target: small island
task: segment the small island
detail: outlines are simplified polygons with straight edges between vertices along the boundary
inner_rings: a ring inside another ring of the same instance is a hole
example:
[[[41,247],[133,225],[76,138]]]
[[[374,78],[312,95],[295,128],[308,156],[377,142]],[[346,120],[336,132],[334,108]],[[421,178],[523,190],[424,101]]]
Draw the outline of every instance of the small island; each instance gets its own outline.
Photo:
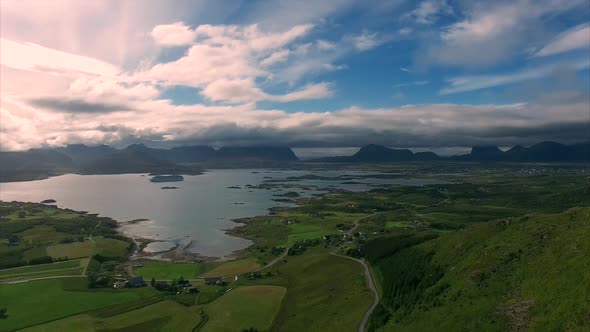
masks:
[[[185,178],[181,175],[157,175],[150,179],[151,182],[177,182],[185,180],[183,179]]]
[[[41,204],[50,204],[58,202],[54,199],[46,199],[42,201],[41,200]]]
[[[174,186],[165,186],[161,187],[161,189],[179,189],[178,187]]]

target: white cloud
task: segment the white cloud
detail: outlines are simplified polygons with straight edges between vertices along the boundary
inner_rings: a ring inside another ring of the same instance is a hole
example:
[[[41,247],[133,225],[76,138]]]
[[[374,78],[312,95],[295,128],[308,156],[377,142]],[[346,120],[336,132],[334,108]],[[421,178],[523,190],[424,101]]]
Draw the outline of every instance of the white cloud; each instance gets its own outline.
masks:
[[[405,27],[398,30],[398,34],[401,36],[405,36],[404,37],[409,35],[414,31],[413,29],[408,27]]]
[[[297,1],[287,0],[276,0],[274,1],[252,2],[254,4],[250,12],[246,15],[249,22],[254,22],[259,23],[267,28],[277,29],[281,29],[310,22],[315,23],[319,23],[326,18],[331,17],[357,4],[356,0],[332,0],[328,1],[302,0]]]
[[[543,27],[543,19],[546,14],[565,12],[583,4],[582,0],[563,1],[555,0],[541,0],[537,1],[517,0],[512,2],[490,3],[479,3],[463,14],[466,18],[451,25],[442,31],[438,41],[429,41],[423,56],[426,62],[442,65],[469,67],[490,66],[504,62],[516,55],[522,53],[524,48],[535,40],[535,31]]]
[[[447,4],[446,0],[424,0],[419,4],[417,8],[410,12],[406,17],[411,18],[416,22],[420,24],[432,24],[436,21],[439,16],[444,15],[448,15],[453,13],[453,9]]]
[[[285,102],[300,100],[321,99],[333,96],[333,92],[329,83],[318,83],[308,85],[297,91],[292,92],[281,96],[277,96],[269,99]]]
[[[378,37],[376,33],[370,33],[366,31],[361,34],[354,36],[350,37],[355,47],[359,50],[363,51],[371,49],[379,46],[382,42]]]
[[[288,102],[331,97],[337,84],[309,79],[324,72],[345,69],[347,64],[339,62],[349,54],[371,49],[400,36],[421,35],[416,25],[392,31],[391,37],[381,30],[367,30],[361,33],[314,40],[315,35],[332,36],[332,20],[322,20],[356,4],[349,0],[325,1],[265,1],[256,16],[267,14],[268,20],[245,16],[241,21],[261,24],[188,26],[186,17],[196,15],[204,19],[189,22],[225,22],[225,12],[214,18],[208,18],[205,9],[216,4],[209,1],[190,1],[191,10],[186,10],[186,2],[176,2],[174,6],[160,0],[51,1],[5,0],[0,3],[2,37],[1,52],[0,141],[2,149],[21,149],[79,142],[90,143],[124,144],[137,140],[167,143],[198,142],[209,144],[254,144],[262,142],[302,145],[344,145],[374,142],[391,144],[454,144],[468,140],[486,140],[495,126],[533,128],[587,119],[587,103],[577,103],[570,100],[558,105],[475,105],[445,104],[367,109],[352,107],[330,112],[322,108],[293,113],[280,110],[260,110],[255,107],[258,101]],[[445,65],[467,65],[494,64],[515,52],[522,52],[528,32],[526,26],[538,27],[544,15],[570,9],[581,1],[541,0],[537,2],[517,0],[470,8],[460,21],[444,29],[437,46],[428,50],[431,61]],[[453,78],[441,93],[456,93],[542,77],[555,68],[528,70],[500,75],[478,75]],[[196,88],[203,97],[214,104],[175,105],[160,95],[161,86],[187,85]],[[187,51],[174,59],[155,64],[162,47],[186,45]],[[420,24],[434,21],[444,10],[433,11],[421,3],[414,17]],[[548,49],[565,49],[576,43],[556,41],[546,45]],[[427,84],[417,80],[397,86]],[[579,68],[589,65],[580,62]]]
[[[179,46],[188,45],[192,43],[196,37],[196,33],[190,27],[186,25],[182,22],[178,22],[170,24],[164,25],[159,25],[154,27],[151,32],[152,37],[157,44],[165,46]]]
[[[134,101],[130,111],[109,113],[66,113],[34,108],[13,98],[2,98],[0,108],[3,121],[0,125],[2,138],[2,149],[22,149],[48,145],[53,146],[78,142],[94,144],[101,143],[121,145],[139,140],[172,144],[180,142],[196,144],[266,144],[270,142],[295,146],[356,146],[360,144],[375,143],[397,146],[453,146],[486,142],[527,143],[557,137],[547,135],[542,128],[563,123],[573,123],[587,120],[587,105],[583,103],[554,106],[526,104],[484,105],[441,104],[368,109],[353,107],[330,112],[304,112],[290,113],[279,110],[258,110],[251,105],[221,106],[188,105],[176,106],[167,101]],[[568,139],[579,138],[580,132],[548,130],[553,135],[563,135]],[[520,140],[515,141],[514,135],[523,135]]]
[[[261,30],[257,24],[247,26],[225,25],[200,25],[194,31],[198,37],[203,38],[200,42],[212,44],[246,43],[248,47],[255,51],[265,51],[280,48],[308,34],[314,26],[310,24],[304,24],[295,26],[283,32],[266,32]]]
[[[256,25],[243,26],[229,25],[201,25],[190,31],[194,35],[192,44],[184,56],[174,61],[158,64],[144,71],[135,74],[134,78],[141,81],[146,80],[158,82],[167,85],[185,85],[197,88],[203,89],[201,93],[210,100],[232,102],[230,103],[253,101],[265,99],[267,95],[254,82],[259,78],[270,78],[274,75],[267,68],[286,61],[291,53],[290,49],[286,48],[298,39],[308,34],[314,26],[307,24],[293,27],[282,32],[271,32],[263,31]]]
[[[157,64],[152,67],[134,74],[133,78],[140,81],[148,81],[165,85],[185,85],[201,89],[201,94],[210,100],[229,103],[252,102],[261,100],[290,101],[299,99],[320,98],[317,96],[331,96],[330,85],[322,83],[306,86],[300,91],[287,91],[282,95],[271,95],[265,92],[258,86],[261,82],[274,84],[287,82],[292,87],[307,75],[343,69],[347,66],[333,63],[345,54],[355,51],[367,50],[381,44],[384,40],[375,33],[364,32],[358,35],[347,35],[337,42],[323,40],[309,41],[300,41],[311,33],[313,26],[309,24],[297,25],[281,32],[262,30],[257,24],[244,26],[230,25],[200,25],[189,31],[195,34],[192,42],[185,55],[174,61]],[[174,23],[184,29],[187,25]]]
[[[115,75],[120,71],[117,67],[104,61],[84,56],[64,52],[42,46],[37,44],[24,42],[19,42],[1,38],[0,41],[0,64],[11,68],[30,71],[61,72],[68,72],[71,74],[81,73],[110,76]]]
[[[217,80],[208,85],[202,90],[202,94],[209,99],[215,101],[224,101],[232,103],[244,103],[248,102],[266,100],[284,102],[290,102],[298,100],[323,99],[332,96],[333,92],[329,83],[324,83],[310,84],[298,90],[281,95],[277,95],[267,94],[257,87],[255,83],[252,79],[235,79],[233,80]]]
[[[581,24],[566,31],[559,35],[533,55],[540,57],[553,55],[570,51],[577,49],[590,48],[590,26],[589,22],[584,24]]]
[[[278,51],[273,53],[269,56],[261,61],[260,64],[263,66],[269,66],[280,63],[286,61],[289,56],[290,52],[289,50],[280,50]]]
[[[134,69],[139,61],[156,57],[158,50],[149,36],[151,29],[160,22],[173,22],[198,13],[205,4],[204,0],[186,1],[176,1],[172,7],[168,1],[152,0],[107,0],[95,1],[61,0],[44,1],[30,0],[1,0],[0,5],[0,28],[3,38],[18,41],[25,41],[38,44],[67,53],[82,55],[108,62],[124,68]],[[208,7],[215,6],[209,3]]]
[[[227,101],[233,103],[238,103],[261,100],[265,98],[265,93],[260,90],[252,79],[244,78],[246,79],[221,79],[214,81],[206,86],[202,91],[202,94],[209,99],[215,101]]]
[[[401,83],[393,85],[393,88],[398,88],[402,87],[413,86],[426,85],[430,83],[430,81],[424,80],[420,81],[415,81],[403,83]]]
[[[336,48],[337,46],[337,45],[331,42],[324,40],[318,40],[316,43],[318,48],[321,50],[332,50]]]
[[[449,86],[439,92],[444,95],[462,92],[478,90],[492,87],[505,85],[549,76],[558,70],[563,69],[581,70],[590,68],[590,59],[583,59],[574,62],[546,65],[538,67],[505,74],[480,75],[472,76],[464,76],[452,78],[448,80]]]

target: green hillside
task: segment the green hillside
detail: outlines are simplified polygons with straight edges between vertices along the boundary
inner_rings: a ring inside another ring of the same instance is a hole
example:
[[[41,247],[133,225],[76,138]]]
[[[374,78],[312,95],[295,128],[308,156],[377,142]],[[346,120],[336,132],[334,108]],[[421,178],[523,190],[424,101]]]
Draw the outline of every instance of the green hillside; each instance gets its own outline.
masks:
[[[451,233],[435,238],[423,235],[399,236],[394,241],[374,240],[367,243],[365,256],[372,264],[381,282],[382,294],[381,305],[372,317],[371,330],[388,331],[584,331],[590,330],[590,238],[590,208],[574,208],[560,214],[529,215],[477,225],[462,231]]]

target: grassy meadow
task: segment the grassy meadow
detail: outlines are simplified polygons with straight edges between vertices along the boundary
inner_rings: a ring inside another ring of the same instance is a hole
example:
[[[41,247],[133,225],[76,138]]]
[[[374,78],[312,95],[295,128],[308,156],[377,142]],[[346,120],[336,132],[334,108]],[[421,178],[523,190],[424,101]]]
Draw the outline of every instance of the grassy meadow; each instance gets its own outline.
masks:
[[[64,289],[64,285],[71,281],[67,279],[52,279],[7,285],[0,285],[0,296],[3,305],[8,309],[6,319],[0,319],[0,331],[7,331],[32,326],[81,313],[91,310],[119,304],[123,304],[140,301],[147,296],[148,289],[122,291],[117,292],[109,291],[73,291]]]
[[[283,287],[275,286],[257,285],[259,286],[243,286],[233,289],[223,296],[217,299],[205,307],[205,311],[209,319],[201,331],[206,332],[226,332],[239,331],[253,327],[260,331],[266,331],[270,328],[287,290]]]
[[[522,167],[498,164],[491,167],[440,164],[436,170],[442,173],[447,166],[461,175],[443,174],[444,183],[422,186],[392,186],[364,192],[339,192],[312,198],[300,198],[298,206],[274,210],[268,215],[240,220],[243,224],[228,233],[253,240],[253,245],[232,261],[180,263],[142,260],[143,266],[132,268],[133,275],[142,275],[146,281],[228,276],[222,285],[205,285],[202,280],[191,282],[198,292],[173,288],[112,289],[109,283],[129,272],[129,266],[140,262],[127,260],[134,244],[118,235],[115,222],[95,215],[31,203],[0,203],[0,307],[7,309],[6,317],[0,320],[0,332],[24,329],[28,331],[240,331],[251,327],[263,331],[357,331],[360,321],[373,301],[361,263],[332,254],[337,252],[364,259],[370,264],[382,299],[371,318],[368,331],[474,331],[585,331],[590,329],[590,260],[590,183],[580,175],[567,173],[568,168],[549,168],[543,173],[529,172],[543,165]],[[429,164],[360,166],[372,171],[386,171],[434,178],[438,176],[418,173]],[[255,274],[250,274],[283,254],[290,247],[296,247],[274,265]],[[61,276],[65,278],[7,284],[2,282]],[[360,226],[344,242],[341,237],[352,228],[357,221]],[[76,278],[86,267],[88,278]]]

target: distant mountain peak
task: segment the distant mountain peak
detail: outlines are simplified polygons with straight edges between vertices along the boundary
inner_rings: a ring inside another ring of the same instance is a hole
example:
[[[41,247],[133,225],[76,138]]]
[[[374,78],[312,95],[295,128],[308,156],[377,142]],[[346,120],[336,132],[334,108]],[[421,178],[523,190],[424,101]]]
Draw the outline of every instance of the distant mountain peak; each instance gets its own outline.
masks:
[[[370,144],[363,147],[356,153],[351,157],[359,161],[372,162],[400,161],[407,161],[412,160],[413,154],[410,150],[406,149],[393,149],[380,145]]]
[[[471,155],[488,154],[500,154],[504,152],[497,147],[499,146],[493,145],[476,145],[478,146],[473,146],[471,150]]]

